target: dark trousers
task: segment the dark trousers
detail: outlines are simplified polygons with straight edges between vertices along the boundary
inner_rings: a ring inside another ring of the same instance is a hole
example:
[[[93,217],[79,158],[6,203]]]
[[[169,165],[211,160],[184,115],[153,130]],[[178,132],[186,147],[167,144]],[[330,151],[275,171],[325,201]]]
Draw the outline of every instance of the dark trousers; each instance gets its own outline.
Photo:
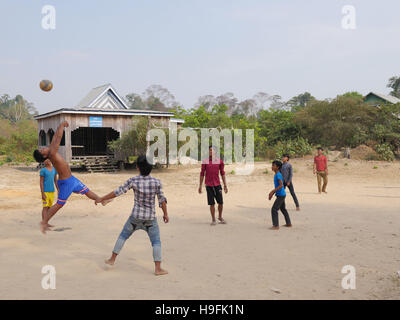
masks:
[[[292,181],[288,187],[286,184],[285,182],[284,185],[285,189],[287,187],[289,188],[290,193],[295,203],[297,209],[299,207],[299,203],[296,195],[294,189],[294,187]]]
[[[290,225],[291,223],[291,221],[287,209],[286,211],[285,201],[285,197],[287,196],[277,196],[275,201],[272,207],[271,211],[273,226],[277,227],[279,224],[278,210],[281,210],[282,214],[283,213],[286,223],[286,224]]]

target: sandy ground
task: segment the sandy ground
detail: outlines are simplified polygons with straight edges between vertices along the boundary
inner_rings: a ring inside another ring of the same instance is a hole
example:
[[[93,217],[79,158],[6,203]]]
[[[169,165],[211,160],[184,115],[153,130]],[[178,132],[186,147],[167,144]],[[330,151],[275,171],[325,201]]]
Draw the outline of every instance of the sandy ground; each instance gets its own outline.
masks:
[[[154,277],[151,246],[145,232],[137,232],[126,244],[114,268],[107,268],[103,262],[109,255],[124,223],[130,214],[134,196],[129,192],[105,207],[97,207],[84,196],[74,195],[52,221],[56,229],[44,236],[39,232],[38,225],[41,209],[38,172],[25,168],[0,167],[0,299],[334,299],[400,299],[400,277],[396,274],[400,269],[400,163],[369,162],[342,160],[330,163],[328,195],[317,195],[316,178],[312,175],[312,160],[292,160],[295,171],[294,183],[302,208],[300,212],[295,212],[292,199],[288,195],[287,202],[294,227],[290,229],[282,228],[278,231],[269,230],[271,223],[270,208],[273,203],[267,200],[267,192],[271,190],[273,177],[269,163],[257,163],[255,171],[249,177],[232,174],[233,166],[226,167],[229,192],[225,197],[225,214],[228,224],[211,227],[205,193],[197,194],[199,168],[195,166],[154,171],[153,175],[162,180],[171,220],[169,224],[162,223],[158,209],[164,260],[163,265],[171,274],[161,277]],[[94,191],[102,195],[114,189],[137,172],[127,171],[115,174],[74,174]],[[41,286],[43,265],[53,265],[56,269],[56,290],[44,290]],[[341,270],[346,264],[356,267],[356,290],[343,290]]]

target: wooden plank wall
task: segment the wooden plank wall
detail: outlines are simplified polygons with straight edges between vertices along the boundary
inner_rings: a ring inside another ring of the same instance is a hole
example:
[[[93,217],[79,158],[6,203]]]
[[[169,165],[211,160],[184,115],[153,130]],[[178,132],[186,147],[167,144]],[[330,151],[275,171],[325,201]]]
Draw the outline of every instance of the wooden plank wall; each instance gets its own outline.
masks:
[[[65,146],[60,146],[59,152],[65,159],[69,163],[72,159],[71,136],[71,132],[81,127],[89,127],[89,115],[81,114],[61,114],[38,120],[38,142],[39,140],[39,131],[44,130],[47,134],[50,128],[55,132],[61,122],[67,120],[69,123],[69,127],[65,129]],[[128,115],[100,115],[103,119],[103,127],[108,127],[112,128],[120,133],[120,136],[126,131],[130,129],[132,122],[134,116]],[[164,126],[168,128],[169,121],[169,117],[151,117],[151,121],[162,121]],[[47,145],[49,144],[49,140],[47,137]],[[117,154],[116,158],[120,158]],[[123,160],[122,158],[117,160]]]

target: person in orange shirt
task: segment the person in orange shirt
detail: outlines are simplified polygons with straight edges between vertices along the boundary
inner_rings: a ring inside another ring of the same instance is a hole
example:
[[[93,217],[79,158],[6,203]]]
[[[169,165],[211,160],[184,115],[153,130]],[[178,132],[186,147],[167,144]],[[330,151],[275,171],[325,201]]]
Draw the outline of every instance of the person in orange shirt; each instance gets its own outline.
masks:
[[[313,173],[317,175],[318,191],[321,195],[321,190],[323,193],[327,193],[326,188],[327,188],[328,180],[328,166],[327,161],[328,163],[326,156],[323,155],[323,148],[319,147],[317,150],[318,155],[314,157],[314,160]],[[321,183],[323,179],[323,184],[321,189]]]

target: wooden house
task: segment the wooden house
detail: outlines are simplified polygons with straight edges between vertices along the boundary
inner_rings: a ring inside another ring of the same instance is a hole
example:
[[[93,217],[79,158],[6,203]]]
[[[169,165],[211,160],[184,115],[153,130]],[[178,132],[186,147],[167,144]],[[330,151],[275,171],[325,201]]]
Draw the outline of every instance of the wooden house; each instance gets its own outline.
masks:
[[[81,160],[87,157],[93,158],[105,156],[120,160],[108,147],[108,142],[119,138],[131,126],[133,117],[138,116],[146,116],[153,120],[161,121],[168,127],[174,114],[170,112],[165,112],[146,110],[139,110],[129,109],[122,97],[116,91],[110,84],[108,84],[92,89],[84,99],[76,106],[72,108],[64,108],[41,114],[35,117],[38,122],[38,141],[39,146],[48,146],[51,142],[54,133],[61,122],[67,120],[70,126],[65,129],[63,138],[58,152],[65,158],[67,162],[72,163],[76,160]],[[183,120],[175,119],[171,121],[180,125]]]

